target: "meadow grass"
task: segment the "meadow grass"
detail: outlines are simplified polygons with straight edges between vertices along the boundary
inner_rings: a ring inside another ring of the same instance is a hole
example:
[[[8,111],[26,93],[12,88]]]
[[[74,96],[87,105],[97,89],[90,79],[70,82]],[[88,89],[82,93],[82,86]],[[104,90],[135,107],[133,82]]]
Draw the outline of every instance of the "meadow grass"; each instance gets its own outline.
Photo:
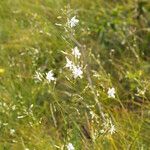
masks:
[[[68,143],[71,143],[76,150],[149,150],[150,146],[150,91],[150,26],[150,4],[149,0],[88,0],[25,0],[1,0],[0,3],[0,150],[44,150],[67,149]],[[83,70],[82,78],[74,78],[70,70],[65,67],[66,63],[66,57],[70,59],[77,65],[81,65]],[[74,15],[79,21],[78,25],[73,29],[66,26],[66,22],[73,17]],[[77,45],[81,53],[81,58],[77,59],[72,56],[72,49]],[[46,72],[53,70],[55,81],[47,82],[46,77]],[[41,82],[34,79],[36,71],[42,74]],[[109,125],[115,126],[115,130],[112,135],[106,122],[110,120]],[[114,92],[110,97],[108,90],[114,88]],[[101,131],[106,128],[105,132]]]

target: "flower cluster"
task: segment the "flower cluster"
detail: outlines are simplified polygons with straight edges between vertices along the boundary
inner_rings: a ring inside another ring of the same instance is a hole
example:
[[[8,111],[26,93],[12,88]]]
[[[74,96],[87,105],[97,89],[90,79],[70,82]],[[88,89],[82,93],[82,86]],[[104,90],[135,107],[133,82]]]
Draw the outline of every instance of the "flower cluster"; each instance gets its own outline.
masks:
[[[36,71],[34,77],[35,80],[38,81],[42,81],[43,80],[43,76],[40,72]]]
[[[138,87],[136,88],[137,92],[135,95],[140,96],[144,96],[146,92],[146,89],[141,89]]]
[[[38,71],[35,72],[34,78],[36,82],[40,82],[45,80],[49,82],[50,84],[51,81],[55,81],[56,79],[54,76],[54,74],[52,70],[49,71],[45,74],[43,74]]]
[[[84,77],[82,76],[83,74],[82,68],[79,64],[75,64],[73,61],[69,60],[70,59],[66,57],[66,65],[65,67],[70,69],[73,75],[73,76],[75,79],[79,77],[80,78]],[[34,78],[36,82],[40,82],[46,79],[46,82],[47,80],[50,84],[51,81],[55,81],[57,79],[54,76],[53,71],[51,70],[49,71],[45,74],[43,74],[38,71],[35,72]],[[73,17],[69,20],[68,20],[67,24],[70,29],[76,26],[79,22],[79,21],[76,17],[75,15],[74,17]],[[80,51],[77,46],[72,49],[72,54],[75,58],[80,59],[81,55]],[[57,22],[55,25],[61,26],[61,24],[57,24]]]
[[[74,78],[76,79],[77,78],[82,78],[83,76],[83,70],[79,63],[78,63],[81,56],[81,53],[78,47],[76,46],[72,49],[72,53],[71,53],[74,58],[75,58],[76,61],[77,59],[76,63],[68,58],[67,56],[66,59],[66,63],[65,67],[69,69],[72,73]],[[76,26],[79,22],[79,20],[75,18],[77,17],[75,16],[73,17],[72,17],[70,21],[68,21],[69,28],[72,28]]]
[[[69,68],[69,71],[70,69],[72,73],[74,78],[75,78],[75,79],[79,77],[80,78],[84,77],[83,76],[83,74],[82,67],[78,65],[76,65],[70,60],[68,60],[70,59],[66,57],[66,63],[65,67],[68,68]]]
[[[102,129],[99,131],[103,134],[107,134],[106,133],[112,134],[111,135],[116,132],[116,130],[115,126],[112,122],[111,118],[107,116],[109,115],[105,114],[104,116],[104,118],[105,116],[104,121],[102,125]]]

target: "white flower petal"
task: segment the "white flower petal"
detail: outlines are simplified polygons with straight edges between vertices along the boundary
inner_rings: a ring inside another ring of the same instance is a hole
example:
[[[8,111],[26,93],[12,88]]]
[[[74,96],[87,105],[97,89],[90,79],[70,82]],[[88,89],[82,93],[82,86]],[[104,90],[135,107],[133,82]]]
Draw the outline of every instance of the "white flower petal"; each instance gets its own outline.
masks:
[[[78,48],[79,47],[76,47],[72,49],[72,53],[76,58],[80,58],[81,54]]]
[[[34,79],[38,81],[42,81],[43,76],[40,72],[36,71],[34,77]]]
[[[73,66],[72,71],[74,78],[79,78],[77,77],[81,78],[84,77],[82,76],[83,74],[82,68],[77,66]]]
[[[71,69],[72,69],[73,63],[74,62],[70,61],[66,56],[66,66],[64,67]]]
[[[75,150],[75,149],[72,143],[68,143],[67,148],[69,150]]]
[[[54,81],[55,80],[54,75],[52,71],[53,70],[49,71],[50,72],[46,73],[46,78],[48,81],[49,82]]]
[[[115,92],[116,94],[115,89],[116,88],[109,88],[107,93],[109,98],[115,98]]]
[[[71,28],[76,26],[78,24],[79,20],[75,18],[77,17],[75,16],[73,17],[72,17],[68,24],[69,24],[69,25]]]

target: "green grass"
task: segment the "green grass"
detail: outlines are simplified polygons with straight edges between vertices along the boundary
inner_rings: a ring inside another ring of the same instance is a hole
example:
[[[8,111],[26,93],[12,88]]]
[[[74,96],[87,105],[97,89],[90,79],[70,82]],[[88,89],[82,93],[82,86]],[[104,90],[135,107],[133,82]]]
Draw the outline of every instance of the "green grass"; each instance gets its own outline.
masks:
[[[0,150],[36,150],[45,150],[66,149],[67,144],[72,143],[76,150],[149,150],[150,144],[150,82],[150,26],[150,4],[149,0],[145,1],[127,0],[74,0],[70,1],[58,0],[25,0],[1,0],[0,3]],[[67,22],[68,8],[70,17],[76,15],[79,20],[79,24],[75,29],[75,34],[74,36],[81,45],[86,45],[82,52],[82,56],[80,62],[84,66],[82,79],[74,79],[69,71],[64,67],[66,63],[65,58],[67,55],[71,60],[71,50],[76,44],[70,37],[70,33],[65,31],[65,29],[54,24],[59,23],[64,25]],[[102,112],[108,114],[116,128],[116,132],[112,135],[108,133],[104,134],[100,133],[104,121],[100,114]],[[45,80],[41,82],[35,82],[34,76],[37,69],[44,74],[52,69],[56,78],[56,83],[47,83]],[[116,91],[116,98],[108,98],[107,92],[110,87],[114,87]],[[102,110],[99,109],[98,102],[102,106]],[[90,113],[94,113],[94,118]],[[92,85],[89,84],[91,79]],[[71,10],[68,7],[70,4]]]

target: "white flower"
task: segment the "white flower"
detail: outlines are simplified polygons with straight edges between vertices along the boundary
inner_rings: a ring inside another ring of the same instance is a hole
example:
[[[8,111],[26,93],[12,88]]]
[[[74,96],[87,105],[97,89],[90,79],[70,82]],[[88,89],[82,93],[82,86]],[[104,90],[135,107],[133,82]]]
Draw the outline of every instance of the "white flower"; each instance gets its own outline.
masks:
[[[102,130],[101,128],[100,133],[105,134],[103,133],[108,133],[112,135],[112,134],[116,132],[116,130],[115,126],[112,121],[110,117],[106,114],[104,114],[104,121],[102,125]]]
[[[41,73],[36,71],[34,77],[34,79],[38,81],[42,81],[43,75]]]
[[[73,64],[72,61],[70,61],[66,56],[66,66],[64,66],[70,69],[72,69]]]
[[[115,98],[115,92],[116,94],[115,89],[116,88],[109,88],[107,93],[109,98]]]
[[[50,82],[55,80],[54,75],[52,71],[53,70],[49,71],[50,72],[46,73],[46,79]]]
[[[79,47],[76,47],[72,49],[72,53],[76,58],[80,58],[81,54],[78,48]]]
[[[72,143],[68,143],[67,148],[69,150],[75,150],[74,145],[73,147]]]
[[[137,86],[137,95],[136,93],[137,96],[141,95],[145,95],[146,90],[144,89],[145,90],[139,89]]]
[[[78,78],[76,77],[82,78],[82,74],[83,74],[82,68],[74,65],[72,69],[72,71],[74,78]]]
[[[75,16],[73,17],[72,17],[68,24],[69,24],[69,25],[71,28],[76,26],[78,24],[79,20],[75,18],[77,17]]]
[[[14,135],[15,131],[14,129],[10,129],[10,134],[13,135]]]
[[[110,134],[112,134],[116,132],[115,126],[111,123],[111,126],[109,130]]]

